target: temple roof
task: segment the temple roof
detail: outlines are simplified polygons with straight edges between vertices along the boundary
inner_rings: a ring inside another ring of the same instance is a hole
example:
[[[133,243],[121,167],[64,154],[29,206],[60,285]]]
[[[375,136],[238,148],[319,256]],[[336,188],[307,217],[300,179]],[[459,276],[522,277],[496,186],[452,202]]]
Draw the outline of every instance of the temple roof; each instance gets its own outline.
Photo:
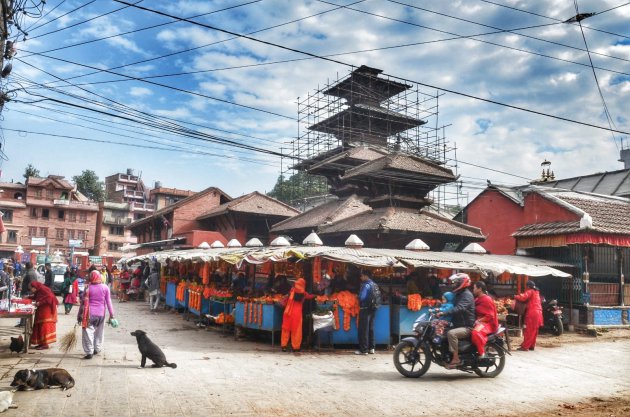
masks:
[[[339,97],[345,99],[350,103],[359,102],[370,102],[379,103],[404,91],[412,87],[411,86],[385,78],[378,77],[382,70],[363,65],[354,71],[347,77],[327,90],[323,91],[323,94]]]
[[[450,169],[421,158],[412,155],[397,153],[383,156],[377,159],[370,161],[351,169],[347,170],[341,180],[346,181],[353,178],[361,177],[368,177],[383,178],[383,172],[387,171],[387,180],[394,180],[398,183],[416,183],[420,177],[430,180],[426,177],[431,177],[431,181],[437,184],[442,183],[448,183],[456,180],[456,177]]]

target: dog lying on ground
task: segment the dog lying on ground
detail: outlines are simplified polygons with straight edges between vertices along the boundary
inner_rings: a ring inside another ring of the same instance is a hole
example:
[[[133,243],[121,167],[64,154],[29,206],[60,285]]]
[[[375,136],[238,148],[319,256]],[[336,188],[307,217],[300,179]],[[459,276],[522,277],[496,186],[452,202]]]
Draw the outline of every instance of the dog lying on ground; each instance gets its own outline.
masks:
[[[12,386],[16,386],[18,391],[31,390],[38,390],[44,388],[61,388],[64,390],[74,387],[75,381],[69,373],[65,369],[59,368],[46,368],[48,369],[34,370],[27,369],[18,371],[10,385]]]
[[[142,356],[141,361],[141,367],[144,368],[146,363],[147,358],[154,362],[153,367],[157,368],[167,366],[174,368],[178,366],[174,363],[168,363],[162,350],[148,338],[143,330],[137,330],[129,334],[136,337],[139,350]]]

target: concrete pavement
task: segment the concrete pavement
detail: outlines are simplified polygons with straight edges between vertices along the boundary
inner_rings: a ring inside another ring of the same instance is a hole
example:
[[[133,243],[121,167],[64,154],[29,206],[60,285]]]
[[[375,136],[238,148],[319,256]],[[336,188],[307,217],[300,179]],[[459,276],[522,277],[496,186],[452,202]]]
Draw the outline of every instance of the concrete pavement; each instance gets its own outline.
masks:
[[[118,329],[106,328],[104,352],[90,360],[82,360],[80,339],[74,351],[62,355],[57,346],[47,351],[33,351],[19,357],[9,352],[9,333],[18,334],[19,330],[11,327],[16,320],[0,320],[0,388],[7,389],[16,371],[28,368],[64,367],[76,379],[76,387],[65,392],[56,389],[15,393],[14,402],[19,408],[6,411],[7,416],[61,416],[65,417],[110,416],[148,417],[167,416],[189,417],[202,416],[264,416],[389,415],[394,416],[441,415],[445,416],[472,411],[508,415],[554,407],[560,402],[578,401],[595,396],[606,396],[630,391],[630,341],[577,344],[526,352],[515,352],[508,358],[505,370],[498,378],[487,380],[457,371],[450,371],[434,366],[421,379],[405,379],[393,367],[391,352],[383,351],[367,356],[355,356],[349,351],[292,354],[280,352],[279,346],[272,348],[269,342],[237,341],[232,334],[200,329],[177,314],[165,311],[151,315],[147,304],[140,302],[119,303],[115,301],[116,316],[122,324]],[[151,339],[163,349],[169,362],[177,362],[178,368],[138,369],[140,357],[135,340],[129,333],[136,329],[144,329]],[[71,316],[59,315],[58,340],[71,329],[75,321],[76,307]]]

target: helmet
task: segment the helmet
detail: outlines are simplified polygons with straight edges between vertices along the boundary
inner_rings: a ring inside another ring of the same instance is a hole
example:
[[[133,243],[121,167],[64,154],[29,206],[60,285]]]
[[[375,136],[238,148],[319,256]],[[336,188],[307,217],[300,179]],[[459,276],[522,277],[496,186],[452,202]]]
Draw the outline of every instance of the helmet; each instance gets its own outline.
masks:
[[[448,278],[450,279],[449,280],[455,287],[452,292],[458,292],[470,286],[471,284],[471,280],[469,276],[465,273],[457,273]]]

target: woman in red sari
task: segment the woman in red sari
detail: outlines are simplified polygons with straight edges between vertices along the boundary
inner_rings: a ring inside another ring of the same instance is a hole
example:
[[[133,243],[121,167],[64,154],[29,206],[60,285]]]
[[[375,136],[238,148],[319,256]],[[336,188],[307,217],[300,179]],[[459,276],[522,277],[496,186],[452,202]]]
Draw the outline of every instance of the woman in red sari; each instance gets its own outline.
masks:
[[[486,284],[482,281],[478,281],[474,283],[473,292],[475,299],[475,309],[476,319],[475,324],[471,332],[471,341],[476,347],[478,352],[481,357],[485,357],[485,347],[487,340],[487,336],[497,331],[498,327],[498,320],[496,306],[493,299],[487,293]]]
[[[40,282],[32,281],[30,284],[30,290],[33,294],[34,302],[37,308],[35,314],[32,333],[30,341],[31,345],[36,345],[35,350],[44,350],[49,348],[49,344],[56,342],[57,305],[58,301],[52,290]]]
[[[535,284],[536,282],[528,280],[526,285],[528,289],[524,293],[514,296],[515,300],[522,302],[527,303],[527,308],[525,313],[524,322],[525,328],[523,332],[523,341],[521,345],[517,350],[522,351],[527,351],[535,349],[536,342],[539,329],[543,324],[543,318],[541,302],[539,291]]]
[[[290,291],[284,311],[282,324],[281,339],[281,343],[282,351],[286,351],[288,344],[290,338],[293,352],[299,352],[302,340],[302,320],[303,322],[302,311],[303,303],[305,299],[311,299],[315,297],[305,291],[305,281],[302,277],[295,281],[294,287]]]

